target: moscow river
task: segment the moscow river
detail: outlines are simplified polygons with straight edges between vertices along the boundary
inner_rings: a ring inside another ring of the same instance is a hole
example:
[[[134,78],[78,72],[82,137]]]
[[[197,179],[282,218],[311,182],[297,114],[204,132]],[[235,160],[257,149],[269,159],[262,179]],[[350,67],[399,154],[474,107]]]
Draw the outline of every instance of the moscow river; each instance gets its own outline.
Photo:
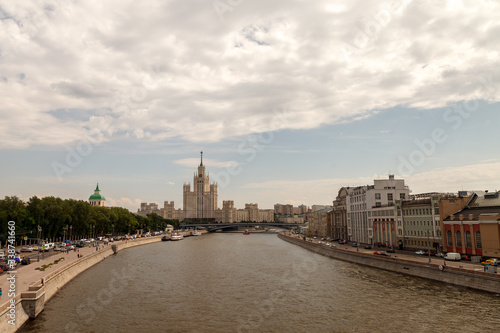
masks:
[[[181,241],[156,243],[122,251],[84,272],[59,291],[36,320],[28,322],[20,332],[181,332],[479,332],[496,331],[500,326],[500,296],[461,288],[335,260],[315,254],[277,238],[276,234],[252,234],[246,237],[240,233],[215,233],[197,237],[190,237]]]

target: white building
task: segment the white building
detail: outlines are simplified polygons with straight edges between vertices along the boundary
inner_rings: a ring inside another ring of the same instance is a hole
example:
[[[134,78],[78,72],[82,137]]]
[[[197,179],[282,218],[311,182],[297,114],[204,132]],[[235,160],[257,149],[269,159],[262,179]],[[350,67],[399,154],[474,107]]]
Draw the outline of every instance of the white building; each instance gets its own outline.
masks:
[[[369,185],[354,187],[347,187],[348,193],[346,198],[347,212],[347,229],[348,237],[350,241],[368,244],[373,244],[373,214],[372,210],[375,208],[385,207],[394,210],[394,205],[396,200],[405,199],[409,196],[409,188],[405,184],[403,179],[395,179],[393,175],[389,175],[389,179],[378,180],[374,180],[374,185]]]

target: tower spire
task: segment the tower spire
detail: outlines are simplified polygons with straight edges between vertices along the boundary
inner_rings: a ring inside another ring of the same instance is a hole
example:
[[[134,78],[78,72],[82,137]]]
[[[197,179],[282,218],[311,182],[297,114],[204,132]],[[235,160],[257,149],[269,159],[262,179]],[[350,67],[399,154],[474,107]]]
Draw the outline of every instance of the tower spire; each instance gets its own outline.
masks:
[[[203,166],[203,151],[200,152],[201,156],[201,161],[200,166]]]

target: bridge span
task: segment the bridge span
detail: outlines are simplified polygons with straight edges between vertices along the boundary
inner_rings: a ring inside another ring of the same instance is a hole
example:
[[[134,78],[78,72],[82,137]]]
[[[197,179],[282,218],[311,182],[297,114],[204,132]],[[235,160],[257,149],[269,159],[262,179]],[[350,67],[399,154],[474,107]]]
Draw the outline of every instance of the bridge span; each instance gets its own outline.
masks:
[[[239,227],[245,228],[254,227],[272,227],[286,229],[294,229],[304,225],[303,224],[293,223],[276,223],[278,222],[271,223],[261,222],[263,223],[251,222],[237,222],[233,223],[181,223],[180,226],[182,228],[186,228],[203,227],[212,232],[216,230],[223,229]]]

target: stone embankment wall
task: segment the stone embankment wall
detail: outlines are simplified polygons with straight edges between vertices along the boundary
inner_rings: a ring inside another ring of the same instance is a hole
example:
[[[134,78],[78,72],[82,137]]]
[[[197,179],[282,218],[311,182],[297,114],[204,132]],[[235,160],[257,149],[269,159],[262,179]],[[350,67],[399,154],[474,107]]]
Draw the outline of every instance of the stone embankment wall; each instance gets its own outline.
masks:
[[[14,299],[15,303],[11,309],[9,303],[4,304],[0,309],[0,332],[5,333],[11,333],[15,332],[30,318],[34,319],[43,310],[45,303],[57,293],[57,291],[79,274],[89,268],[113,254],[121,250],[141,245],[149,244],[161,241],[161,236],[157,236],[131,241],[125,241],[117,242],[109,246],[90,255],[85,256],[45,276],[43,286],[41,280],[30,286],[28,291],[17,295]],[[15,313],[15,326],[9,323],[11,313]],[[4,290],[4,294],[7,298],[7,292]]]
[[[370,254],[354,252],[347,250],[331,248],[280,234],[277,237],[316,253],[336,259],[347,261],[367,266],[404,274],[433,280],[464,287],[495,293],[500,294],[500,278],[499,274],[472,271],[468,271],[461,269],[447,266],[444,270],[441,271],[438,264],[424,264],[412,261],[397,258],[377,256]]]

